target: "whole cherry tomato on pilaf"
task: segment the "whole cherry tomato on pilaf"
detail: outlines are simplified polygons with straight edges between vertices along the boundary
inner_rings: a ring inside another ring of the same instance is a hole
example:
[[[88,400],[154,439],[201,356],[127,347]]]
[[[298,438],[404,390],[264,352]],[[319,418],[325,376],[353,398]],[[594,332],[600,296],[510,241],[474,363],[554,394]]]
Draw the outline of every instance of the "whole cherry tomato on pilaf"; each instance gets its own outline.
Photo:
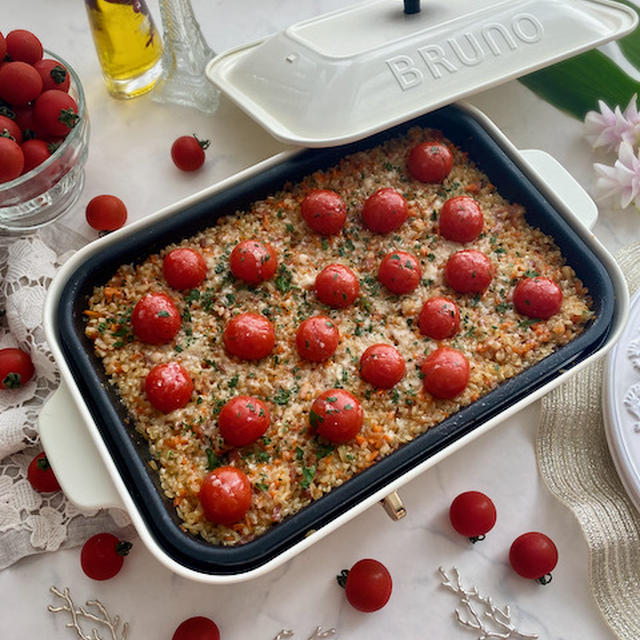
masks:
[[[440,235],[448,240],[461,243],[465,243],[473,241],[481,234],[484,224],[484,218],[481,210],[477,202],[472,198],[468,196],[457,196],[446,201],[442,207],[439,216],[439,229]]]
[[[301,204],[301,215],[309,227],[314,231],[325,236],[337,234],[341,231],[346,221],[347,213],[345,204],[341,196],[334,191],[322,189],[316,189],[306,195]]]
[[[315,282],[315,289],[317,297],[322,303],[335,308],[345,308],[354,302],[358,296],[359,292],[359,283],[358,279],[351,269],[341,264],[331,264],[323,269],[317,276]]]
[[[453,155],[450,150],[444,143],[436,141],[428,141],[417,145],[411,149],[407,158],[407,167],[410,174],[413,178],[425,183],[440,183],[448,176],[453,166]]]
[[[432,352],[426,359],[421,367],[424,389],[437,398],[444,399],[451,399],[463,392],[468,383],[470,375],[470,366],[466,356],[455,349],[447,347],[441,347]]]
[[[199,497],[205,516],[208,520],[217,524],[229,525],[242,520],[251,506],[252,494],[251,484],[245,473],[234,466],[222,466],[212,471],[205,477],[199,492]]]
[[[238,278],[252,285],[256,285],[273,277],[277,269],[278,262],[276,249],[269,243],[257,240],[246,240],[237,244],[232,251],[230,258],[230,268],[233,275]]]
[[[399,228],[408,217],[408,206],[404,196],[392,188],[382,188],[367,198],[363,206],[362,213],[362,220],[365,227],[375,233],[386,234]]]
[[[513,293],[513,301],[515,309],[521,314],[534,318],[545,320],[551,317],[560,311],[562,304],[563,297],[562,290],[554,281],[547,278],[536,277],[522,279],[516,286]]]
[[[488,257],[480,251],[470,249],[459,251],[451,256],[445,266],[445,280],[451,288],[460,293],[482,293],[488,288],[493,278],[494,269]]]
[[[455,336],[459,329],[460,323],[460,314],[458,306],[452,301],[444,297],[434,297],[427,300],[424,304],[419,315],[418,322],[419,329],[421,333],[435,340],[443,340]]]
[[[317,362],[325,361],[333,355],[338,345],[339,339],[339,332],[332,320],[326,316],[319,315],[307,319],[300,324],[296,333],[296,344],[298,352],[301,358],[308,361]]]
[[[165,414],[185,406],[189,401],[192,395],[194,387],[190,375],[182,365],[176,362],[170,362],[157,365],[148,373],[145,379],[145,390],[147,398],[154,407]]]
[[[258,398],[242,395],[233,398],[225,403],[218,417],[218,427],[221,435],[230,446],[241,447],[255,441],[267,431],[270,423],[270,415],[266,404]]]
[[[223,334],[223,339],[226,350],[232,355],[245,360],[260,360],[270,354],[275,344],[275,330],[270,320],[263,316],[252,312],[247,312],[234,316],[228,323]]]
[[[379,266],[377,279],[390,291],[398,295],[407,294],[418,288],[422,275],[422,270],[418,259],[413,255],[403,251],[393,251],[385,256]]]
[[[406,370],[406,365],[403,357],[396,348],[388,344],[374,344],[365,350],[360,359],[360,375],[362,379],[378,388],[385,389],[390,389],[404,377]]]
[[[145,294],[136,304],[131,315],[131,321],[135,334],[142,342],[150,344],[162,344],[171,342],[181,327],[181,320],[179,312],[170,297],[163,293],[152,293]]]
[[[343,389],[331,389],[319,395],[312,404],[309,415],[309,422],[313,430],[333,443],[343,443],[352,439],[360,430],[363,423],[363,412],[361,404],[353,394]]]
[[[205,279],[207,272],[207,266],[204,258],[200,252],[194,249],[188,248],[178,248],[169,252],[165,257],[163,261],[163,274],[168,284],[173,288],[179,290],[184,290],[196,288]]]

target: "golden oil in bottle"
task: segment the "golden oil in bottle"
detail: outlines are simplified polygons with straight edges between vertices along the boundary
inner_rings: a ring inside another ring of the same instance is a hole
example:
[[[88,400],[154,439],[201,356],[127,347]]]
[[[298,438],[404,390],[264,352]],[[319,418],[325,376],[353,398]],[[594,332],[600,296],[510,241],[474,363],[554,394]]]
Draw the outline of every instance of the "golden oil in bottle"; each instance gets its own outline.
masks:
[[[152,88],[162,73],[162,43],[145,0],[85,0],[90,25],[102,71],[109,91],[114,96],[120,98],[132,98],[147,92]]]

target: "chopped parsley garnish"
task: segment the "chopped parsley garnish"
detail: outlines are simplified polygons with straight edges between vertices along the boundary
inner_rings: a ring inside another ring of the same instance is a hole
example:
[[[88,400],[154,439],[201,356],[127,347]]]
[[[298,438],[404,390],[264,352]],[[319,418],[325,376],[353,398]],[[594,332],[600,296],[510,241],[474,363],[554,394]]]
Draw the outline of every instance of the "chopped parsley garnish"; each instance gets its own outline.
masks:
[[[236,387],[239,381],[239,374],[236,374],[229,380],[228,385],[228,389],[232,389]]]
[[[211,471],[221,466],[222,466],[223,462],[214,452],[211,448],[207,447],[209,448],[204,449],[207,456],[207,470]]]
[[[297,446],[296,449],[296,458],[299,462],[300,461],[303,459],[304,453],[303,449],[301,447]]]
[[[316,470],[316,466],[312,465],[311,467],[302,467],[302,475],[303,477],[300,483],[300,487],[303,489],[307,489],[309,486],[315,475]]]
[[[533,270],[527,270],[526,272],[525,270],[524,276],[528,278],[534,278],[539,276],[539,274],[537,271]]]
[[[272,400],[275,404],[280,405],[286,405],[290,400],[291,391],[280,387],[276,393],[273,397]]]
[[[324,418],[317,413],[313,410],[311,410],[309,414],[309,421],[311,425],[313,428],[317,428],[323,421],[324,423]]]
[[[292,287],[292,274],[290,270],[283,264],[281,264],[278,270],[278,275],[275,280],[275,286],[280,292],[285,293],[289,291]]]

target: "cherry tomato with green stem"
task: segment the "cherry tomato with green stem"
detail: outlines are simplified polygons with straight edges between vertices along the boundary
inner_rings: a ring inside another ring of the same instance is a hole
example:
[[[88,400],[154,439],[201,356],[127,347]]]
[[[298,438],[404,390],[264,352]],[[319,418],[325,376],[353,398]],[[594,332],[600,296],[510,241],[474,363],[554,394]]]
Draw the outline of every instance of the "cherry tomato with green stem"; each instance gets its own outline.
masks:
[[[34,107],[34,118],[36,123],[48,136],[66,136],[77,123],[80,117],[78,114],[78,108],[74,99],[67,92],[57,89],[50,89],[41,93],[36,99]]]
[[[210,145],[210,140],[201,140],[194,134],[191,136],[182,136],[176,139],[172,145],[171,150],[171,157],[176,167],[183,171],[190,172],[198,169],[205,163],[205,151]]]
[[[347,600],[356,610],[367,613],[377,611],[386,605],[391,596],[393,584],[391,576],[386,567],[377,560],[366,558],[355,563],[350,570],[344,570],[337,577],[338,584],[344,588]]]
[[[55,492],[60,490],[60,486],[50,465],[45,453],[42,452],[35,456],[29,465],[27,472],[27,478],[32,487],[38,492],[43,493]]]
[[[3,115],[0,115],[0,136],[6,137],[8,136],[14,139],[18,144],[22,143],[23,137],[22,131],[20,127],[15,120]]]
[[[0,350],[0,389],[15,389],[23,386],[33,377],[35,370],[32,360],[29,354],[20,349],[14,348],[5,348]]]
[[[57,89],[68,93],[70,85],[70,76],[66,68],[59,61],[51,59],[41,59],[32,66],[39,72],[43,81],[43,91],[51,89]]]
[[[133,546],[130,542],[119,540],[115,535],[108,533],[99,533],[89,538],[82,547],[80,560],[82,569],[89,578],[100,581],[112,578],[122,569],[124,558]]]
[[[558,563],[558,549],[552,540],[544,534],[539,532],[528,532],[515,539],[510,548],[509,559],[513,569],[522,577],[535,580],[544,585],[551,581],[551,572]]]

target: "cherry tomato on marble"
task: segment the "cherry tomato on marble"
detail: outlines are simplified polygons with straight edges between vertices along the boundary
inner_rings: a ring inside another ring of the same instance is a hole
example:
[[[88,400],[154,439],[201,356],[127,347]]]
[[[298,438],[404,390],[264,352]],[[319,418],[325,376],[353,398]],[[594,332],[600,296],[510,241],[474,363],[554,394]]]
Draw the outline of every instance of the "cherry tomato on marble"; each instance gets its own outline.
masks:
[[[41,95],[42,89],[42,79],[36,69],[31,65],[25,62],[19,61],[13,62],[6,62],[0,66],[0,97],[13,106],[23,106],[34,100]]]
[[[448,240],[461,243],[465,243],[473,241],[481,234],[484,224],[484,219],[483,214],[477,202],[472,198],[468,196],[457,196],[446,201],[442,207],[439,216],[439,231],[441,236]]]
[[[431,353],[425,360],[421,367],[424,389],[437,398],[444,399],[451,399],[462,393],[468,384],[470,373],[470,365],[464,354],[450,347],[440,347]]]
[[[560,311],[563,299],[563,293],[559,286],[551,279],[540,277],[532,277],[521,280],[516,286],[513,292],[513,301],[516,311],[531,318],[546,320]]]
[[[50,89],[41,93],[36,99],[34,107],[34,118],[37,124],[50,136],[66,136],[77,123],[79,118],[77,105],[74,99],[66,92],[58,89]]]
[[[341,264],[331,264],[323,269],[317,276],[315,282],[315,289],[318,299],[324,304],[334,308],[345,308],[354,302],[358,296],[359,292],[359,283],[357,278],[351,269]]]
[[[148,401],[158,410],[166,414],[186,406],[190,400],[194,389],[192,380],[189,374],[183,366],[175,361],[157,365],[150,370],[145,379],[145,390]]]
[[[89,578],[102,581],[112,578],[121,570],[125,557],[133,546],[130,542],[120,540],[111,533],[99,533],[89,538],[84,544],[81,551],[81,566],[84,572]]]
[[[44,452],[39,453],[41,454],[36,455],[28,466],[27,477],[33,489],[41,493],[55,492],[60,490],[60,486]]]
[[[0,183],[8,182],[20,176],[23,170],[24,164],[24,154],[19,144],[9,137],[0,136]]]
[[[0,31],[0,63],[2,63],[3,62],[6,55],[7,50],[6,45],[6,40],[2,33]]]
[[[322,189],[316,189],[308,193],[303,200],[301,204],[301,215],[309,227],[314,231],[324,236],[333,235],[339,233],[345,224],[347,215],[346,206],[341,196],[334,191]]]
[[[40,40],[32,32],[22,29],[17,29],[7,33],[6,38],[5,37],[7,53],[13,61],[22,61],[32,65],[40,60],[43,55],[43,47]]]
[[[187,619],[180,623],[174,632],[171,640],[220,640],[220,633],[216,624],[209,618],[201,616],[196,616]]]
[[[6,137],[9,136],[15,140],[19,144],[23,141],[23,136],[22,131],[19,125],[12,119],[4,115],[0,115],[0,136]]]
[[[165,257],[163,261],[163,274],[168,284],[173,288],[179,290],[183,290],[192,289],[198,286],[205,278],[207,274],[207,266],[204,258],[200,252],[191,248],[178,248],[169,252]]]
[[[230,268],[233,275],[237,278],[252,285],[256,285],[273,277],[277,269],[278,264],[277,253],[275,249],[270,243],[257,240],[245,240],[237,244],[232,251],[230,258]]]
[[[21,147],[24,157],[24,161],[23,174],[30,171],[41,164],[51,156],[51,151],[48,144],[44,141],[39,139],[31,139],[22,143]]]
[[[351,393],[343,389],[331,389],[319,395],[313,402],[309,415],[309,422],[313,430],[333,443],[343,443],[352,439],[361,429],[363,422],[363,411],[359,400]]]
[[[355,563],[350,570],[343,570],[337,578],[338,584],[344,588],[347,600],[357,610],[363,612],[371,612],[379,610],[387,604],[392,592],[392,578],[386,567],[377,560],[366,558]]]
[[[420,312],[418,320],[419,331],[424,335],[435,340],[443,340],[455,336],[459,329],[460,323],[460,314],[458,306],[452,301],[444,297],[432,297],[425,302]]]
[[[225,403],[218,417],[218,425],[220,433],[227,443],[235,447],[241,447],[255,441],[267,431],[270,423],[270,415],[266,404],[258,398],[242,395],[233,398]]]
[[[362,220],[365,227],[371,231],[381,234],[386,234],[399,228],[408,217],[408,206],[404,196],[392,188],[382,188],[367,198],[363,206],[362,213]]]
[[[422,276],[422,270],[418,259],[413,255],[403,251],[393,251],[385,256],[379,266],[377,279],[391,292],[400,295],[410,293],[418,287]]]
[[[378,388],[385,389],[390,389],[404,377],[406,370],[406,365],[403,357],[396,348],[391,345],[382,343],[372,345],[365,350],[360,359],[360,375],[362,379]]]
[[[326,316],[318,315],[307,319],[300,324],[296,333],[296,344],[298,353],[302,359],[313,362],[321,362],[326,360],[333,355],[338,345],[339,339],[339,333],[337,328],[331,319]]]
[[[171,298],[163,293],[152,292],[144,295],[136,304],[130,317],[134,332],[141,341],[148,344],[162,344],[171,342],[181,327],[181,320],[179,312]]]
[[[200,488],[199,497],[205,517],[210,521],[217,524],[230,525],[243,519],[251,505],[252,493],[250,481],[243,471],[233,466],[221,466],[209,473],[205,478]]]
[[[51,89],[57,89],[68,93],[70,82],[70,76],[66,68],[59,61],[50,59],[43,59],[38,61],[33,65],[40,75],[43,81],[43,91]]]
[[[510,548],[509,560],[514,570],[522,577],[536,580],[542,584],[547,584],[551,579],[551,572],[557,564],[558,558],[557,547],[549,537],[539,532],[528,532],[515,539]]]
[[[91,199],[87,205],[85,213],[87,222],[92,228],[102,231],[112,231],[121,228],[125,223],[127,219],[128,213],[126,206],[122,200],[114,195],[102,194]]]
[[[210,145],[210,140],[199,140],[194,133],[192,136],[182,136],[176,139],[172,145],[171,150],[171,157],[176,167],[183,171],[194,171],[200,168],[205,162],[205,151]]]
[[[484,253],[473,249],[457,251],[450,257],[445,266],[445,280],[451,288],[460,293],[482,293],[488,288],[492,280],[494,271],[492,263]]]
[[[30,355],[24,351],[16,348],[5,348],[0,350],[0,389],[15,389],[23,386],[33,377],[35,370]]]
[[[492,500],[483,493],[476,491],[467,491],[458,495],[451,503],[449,513],[450,522],[455,530],[462,535],[470,539],[474,543],[484,539],[486,534],[492,529],[496,521],[496,509]]]
[[[259,314],[247,312],[235,316],[228,322],[223,334],[223,340],[227,351],[232,355],[245,360],[260,360],[270,354],[275,344],[275,329],[269,319]]]
[[[410,174],[413,178],[425,183],[440,183],[448,176],[453,166],[453,156],[450,150],[444,143],[437,141],[428,141],[417,145],[411,149],[407,158],[407,167]]]

